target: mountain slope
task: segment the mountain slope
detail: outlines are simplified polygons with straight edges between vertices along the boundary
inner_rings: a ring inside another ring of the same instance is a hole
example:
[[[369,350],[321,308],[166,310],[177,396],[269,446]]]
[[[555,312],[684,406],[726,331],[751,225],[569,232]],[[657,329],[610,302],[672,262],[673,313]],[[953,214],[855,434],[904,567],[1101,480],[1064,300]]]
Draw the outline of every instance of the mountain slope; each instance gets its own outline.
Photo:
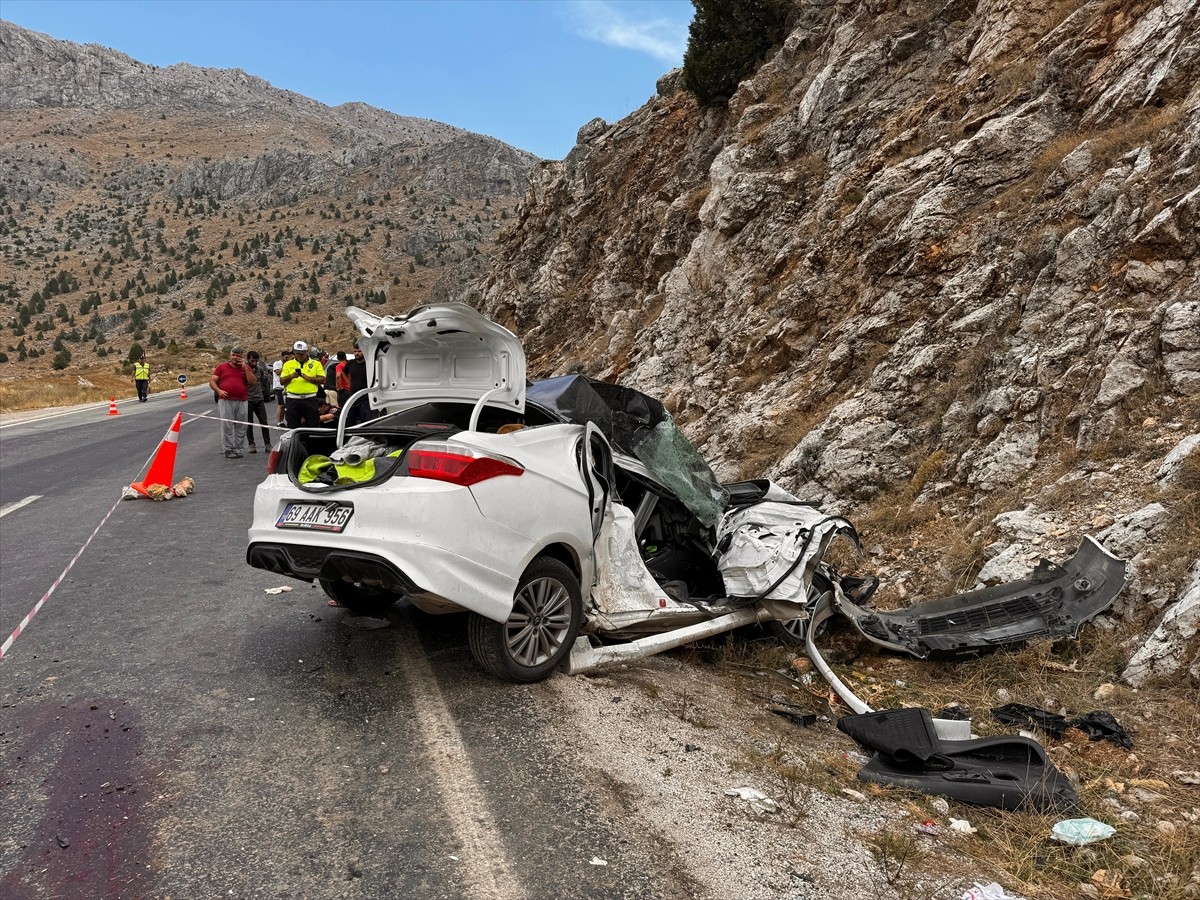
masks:
[[[157,364],[195,372],[209,364],[195,348],[264,341],[270,354],[297,336],[345,347],[350,333],[339,312],[347,303],[410,306],[436,286],[445,291],[477,273],[504,219],[526,189],[535,157],[493,139],[429,120],[401,116],[355,103],[331,108],[236,70],[149,66],[104,47],[77,45],[0,23],[0,241],[5,270],[0,282],[0,323],[7,323],[11,337],[0,335],[0,352],[20,370],[0,365],[0,380],[54,367],[98,376],[111,369],[110,352],[124,360],[133,345],[159,350]]]

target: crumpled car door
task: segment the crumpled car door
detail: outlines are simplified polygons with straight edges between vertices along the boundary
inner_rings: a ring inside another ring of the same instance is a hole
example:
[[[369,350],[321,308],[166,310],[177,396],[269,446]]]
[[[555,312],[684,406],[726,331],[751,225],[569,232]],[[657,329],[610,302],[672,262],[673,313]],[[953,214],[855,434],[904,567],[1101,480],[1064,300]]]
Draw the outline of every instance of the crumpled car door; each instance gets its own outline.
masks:
[[[610,445],[601,430],[593,423],[586,424],[580,457],[581,474],[587,487],[594,545],[603,525],[606,509],[610,501],[614,477],[613,472],[613,455]]]

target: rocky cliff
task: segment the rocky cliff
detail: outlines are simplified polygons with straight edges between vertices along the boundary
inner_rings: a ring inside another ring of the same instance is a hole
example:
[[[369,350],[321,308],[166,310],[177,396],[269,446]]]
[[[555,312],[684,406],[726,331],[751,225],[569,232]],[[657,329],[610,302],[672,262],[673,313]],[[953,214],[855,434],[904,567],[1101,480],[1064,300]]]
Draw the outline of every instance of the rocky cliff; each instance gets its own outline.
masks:
[[[800,0],[790,35],[724,108],[699,109],[674,73],[661,79],[657,96],[620,123],[590,122],[565,161],[543,163],[487,274],[465,296],[520,332],[539,376],[573,369],[629,382],[663,398],[727,480],[767,472],[793,491],[864,518],[873,567],[898,591],[932,591],[1019,574],[1042,554],[1064,554],[1088,531],[1134,561],[1134,578],[1117,611],[1149,631],[1170,605],[1162,646],[1130,678],[1200,671],[1194,638],[1198,611],[1200,371],[1200,6],[1193,0],[956,0],[935,4]]]

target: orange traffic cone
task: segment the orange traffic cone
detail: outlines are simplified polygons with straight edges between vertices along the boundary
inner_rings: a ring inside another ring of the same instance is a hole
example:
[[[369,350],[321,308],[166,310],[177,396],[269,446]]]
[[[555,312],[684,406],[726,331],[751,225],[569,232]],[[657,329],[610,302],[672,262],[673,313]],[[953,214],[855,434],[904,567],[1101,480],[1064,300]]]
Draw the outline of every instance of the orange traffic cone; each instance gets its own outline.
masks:
[[[120,415],[119,411],[116,404],[115,396],[110,396],[110,400],[108,414],[110,416],[115,416]]]
[[[129,485],[132,489],[145,496],[149,496],[147,488],[152,485],[163,485],[169,487],[173,484],[173,472],[181,423],[181,413],[177,413],[168,431],[164,437],[145,477],[142,481]]]
[[[181,387],[180,400],[186,400],[187,398],[186,387]]]

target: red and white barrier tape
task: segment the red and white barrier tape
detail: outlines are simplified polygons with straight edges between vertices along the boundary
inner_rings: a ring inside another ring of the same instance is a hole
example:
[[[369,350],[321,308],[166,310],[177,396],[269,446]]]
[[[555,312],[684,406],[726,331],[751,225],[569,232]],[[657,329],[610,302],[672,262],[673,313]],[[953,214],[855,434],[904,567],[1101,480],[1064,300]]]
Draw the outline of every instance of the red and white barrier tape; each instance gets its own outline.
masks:
[[[113,506],[103,518],[50,587],[0,647],[0,660],[7,653],[15,641],[49,598],[60,585],[66,576],[111,516],[124,497],[119,497]],[[146,459],[134,480],[140,480],[146,471],[158,450],[157,445],[154,452]]]
[[[62,572],[12,633],[0,647],[0,658],[3,658],[17,638],[28,625],[44,604],[59,586],[94,538],[121,502],[120,497],[93,531]]]
[[[123,498],[119,498],[90,535],[59,576],[12,633],[0,647],[0,659],[7,653],[17,638],[28,625],[48,599],[61,584],[63,580],[113,513]],[[241,425],[251,424],[243,421],[226,419],[206,414],[194,414],[187,418],[186,422],[204,419],[211,421],[230,422]],[[146,460],[133,481],[139,481],[148,469],[151,461],[158,450],[158,445]],[[290,430],[286,426],[270,425],[264,426],[259,422],[255,422],[252,427],[265,427],[271,430],[286,431]]]
[[[216,422],[229,422],[235,424],[243,425],[254,428],[266,428],[269,430],[288,431],[293,430],[286,426],[276,425],[264,425],[260,422],[249,423],[242,420],[232,420],[205,413],[198,414],[192,414],[184,421],[189,422],[201,419]]]

